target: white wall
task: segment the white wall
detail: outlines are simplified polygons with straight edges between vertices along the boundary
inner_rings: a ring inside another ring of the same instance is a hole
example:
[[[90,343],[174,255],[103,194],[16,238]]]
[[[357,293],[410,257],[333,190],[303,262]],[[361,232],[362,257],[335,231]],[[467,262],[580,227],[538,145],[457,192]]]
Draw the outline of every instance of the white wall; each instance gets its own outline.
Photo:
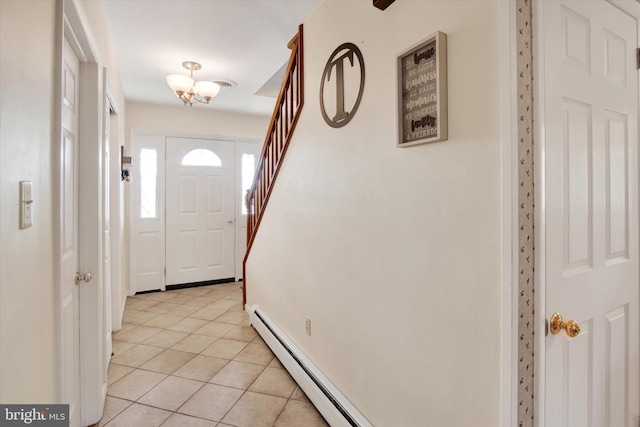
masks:
[[[0,403],[56,402],[56,373],[55,300],[53,254],[52,208],[52,151],[54,78],[55,3],[50,1],[0,1],[0,306]],[[33,181],[33,227],[19,231],[19,184],[21,180]],[[25,22],[29,23],[29,32],[25,34]]]
[[[375,426],[498,426],[500,421],[500,154],[498,1],[397,1],[382,13],[367,1],[325,2],[304,27],[306,104],[251,253],[247,269],[248,305],[258,304]],[[449,141],[408,148],[396,149],[396,54],[438,30],[448,34]],[[325,125],[319,110],[318,92],[324,65],[336,46],[351,41],[361,49],[366,66],[365,90],[358,112],[348,125],[336,130]],[[312,318],[312,337],[305,336],[304,317]]]
[[[205,106],[184,107],[176,97],[176,106],[155,105],[136,102],[126,102],[126,132],[127,140],[129,139],[131,130],[140,130],[171,135],[196,135],[232,139],[258,141],[263,142],[270,119],[268,116],[242,115],[225,112],[214,111]]]

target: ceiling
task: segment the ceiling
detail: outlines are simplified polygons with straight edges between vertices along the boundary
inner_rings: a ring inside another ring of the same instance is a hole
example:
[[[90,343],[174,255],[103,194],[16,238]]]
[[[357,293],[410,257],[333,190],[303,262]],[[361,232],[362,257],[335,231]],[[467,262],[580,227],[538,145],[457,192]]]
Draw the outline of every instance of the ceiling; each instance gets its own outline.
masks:
[[[110,35],[127,100],[158,104],[177,105],[181,103],[166,83],[166,75],[188,73],[181,65],[185,60],[202,63],[202,70],[194,72],[194,80],[234,80],[238,87],[222,89],[209,105],[195,104],[193,108],[203,108],[251,114],[271,115],[281,80],[277,73],[282,73],[290,52],[286,46],[297,31],[297,27],[311,16],[323,0],[103,0]],[[258,91],[265,95],[255,95]]]

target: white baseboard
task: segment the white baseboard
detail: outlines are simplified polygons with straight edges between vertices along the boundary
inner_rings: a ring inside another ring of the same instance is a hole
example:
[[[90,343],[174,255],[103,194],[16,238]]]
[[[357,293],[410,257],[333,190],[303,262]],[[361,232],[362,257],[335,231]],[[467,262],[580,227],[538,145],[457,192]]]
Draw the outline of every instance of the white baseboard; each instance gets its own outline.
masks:
[[[124,316],[124,312],[126,307],[127,297],[129,296],[125,292],[121,299],[119,309],[119,318],[117,319],[117,323],[118,329],[113,329],[116,330],[120,330],[122,327],[123,320]]]
[[[372,427],[372,425],[321,372],[257,305],[244,307],[249,315],[252,325],[307,396],[326,420],[333,427]]]

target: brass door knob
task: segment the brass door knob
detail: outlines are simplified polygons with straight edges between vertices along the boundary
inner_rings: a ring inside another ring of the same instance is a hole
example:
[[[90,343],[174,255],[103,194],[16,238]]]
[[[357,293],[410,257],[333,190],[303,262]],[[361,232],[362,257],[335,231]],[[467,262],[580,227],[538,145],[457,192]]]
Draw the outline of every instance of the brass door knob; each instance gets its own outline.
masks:
[[[550,323],[550,332],[555,335],[559,333],[562,330],[564,330],[568,336],[572,338],[578,336],[580,332],[580,327],[578,323],[574,320],[570,320],[565,322],[562,317],[559,313],[554,313],[551,318]]]
[[[88,272],[84,274],[79,274],[81,273],[76,272],[75,277],[75,283],[77,286],[80,282],[84,281],[85,283],[89,283],[87,282],[91,281],[92,277],[91,273]]]

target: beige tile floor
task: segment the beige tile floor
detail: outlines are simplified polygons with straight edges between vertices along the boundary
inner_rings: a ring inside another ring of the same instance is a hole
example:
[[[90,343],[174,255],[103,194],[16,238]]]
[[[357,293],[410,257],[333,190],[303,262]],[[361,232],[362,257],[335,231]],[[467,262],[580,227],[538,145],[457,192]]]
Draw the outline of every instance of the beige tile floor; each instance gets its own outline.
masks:
[[[124,315],[123,328],[113,335],[113,355],[109,369],[109,387],[103,419],[96,426],[119,427],[229,427],[311,427],[328,425],[250,325],[248,315],[243,311],[240,283],[234,283],[138,295],[128,298]]]

